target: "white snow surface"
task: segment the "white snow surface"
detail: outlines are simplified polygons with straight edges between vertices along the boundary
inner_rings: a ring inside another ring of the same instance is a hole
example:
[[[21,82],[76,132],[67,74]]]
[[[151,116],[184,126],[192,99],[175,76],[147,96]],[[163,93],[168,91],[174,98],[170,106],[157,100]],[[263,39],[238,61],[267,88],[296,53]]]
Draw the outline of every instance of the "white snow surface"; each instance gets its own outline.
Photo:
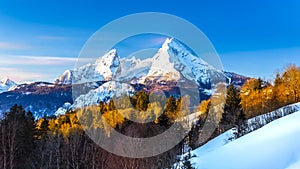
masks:
[[[146,77],[152,64],[152,60],[150,59],[146,59],[142,60],[134,56],[130,58],[125,58],[121,59],[120,68],[120,72],[117,74],[116,78],[118,81],[122,81],[129,82],[133,84],[139,83],[143,83],[144,80],[143,77]]]
[[[73,72],[72,70],[66,70],[63,74],[56,79],[54,83],[57,84],[72,84],[72,80]]]
[[[68,111],[71,105],[69,102],[67,102],[63,104],[63,106],[58,109],[53,115],[57,116],[62,115],[64,115],[67,111],[67,109]]]
[[[104,84],[96,89],[90,91],[86,94],[84,95],[80,95],[74,102],[74,103],[71,107],[72,109],[81,108],[89,106],[95,105],[101,102],[106,102],[114,97],[118,98],[119,97],[122,95],[131,95],[134,93],[134,89],[131,85],[124,83],[119,83],[114,81],[110,81],[105,83]]]
[[[17,85],[17,83],[16,83],[7,77],[5,77],[1,79],[0,84],[0,93],[7,92],[7,91],[15,89]]]
[[[224,141],[230,134],[231,130],[225,133],[212,140],[203,146],[191,152],[197,156],[197,157],[190,159],[198,169],[220,169],[218,168],[227,169],[300,169],[300,146],[299,142],[300,138],[300,103],[294,105],[298,107],[298,111],[294,113],[281,118],[270,123],[261,128],[246,135],[234,141],[224,145]]]
[[[157,81],[178,81],[183,77],[191,81],[195,81],[199,84],[201,82],[205,84],[210,83],[212,73],[217,75],[215,76],[221,76],[225,77],[221,70],[216,69],[200,58],[194,55],[193,52],[176,40],[174,39],[167,39],[162,46],[158,51],[151,59],[151,66],[147,75],[149,79]]]

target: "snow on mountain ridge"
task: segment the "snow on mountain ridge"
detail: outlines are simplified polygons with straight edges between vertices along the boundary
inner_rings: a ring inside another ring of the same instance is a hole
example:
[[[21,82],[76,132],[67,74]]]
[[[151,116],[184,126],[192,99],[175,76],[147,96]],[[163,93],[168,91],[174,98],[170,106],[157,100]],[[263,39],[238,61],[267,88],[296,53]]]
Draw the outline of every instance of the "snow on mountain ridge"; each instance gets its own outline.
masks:
[[[89,82],[102,81],[107,80],[111,80],[113,77],[117,72],[119,68],[120,63],[120,59],[117,53],[116,49],[112,49],[107,53],[103,56],[98,58],[93,64],[87,64],[73,70],[74,71],[68,70],[66,70],[62,75],[58,77],[55,81],[56,84],[79,84]]]
[[[144,81],[143,77],[144,77],[147,75],[152,64],[151,59],[146,59],[142,60],[134,56],[130,58],[123,58],[121,59],[120,68],[118,73],[116,77],[116,80],[120,81],[127,82],[134,84],[139,83],[143,83]]]
[[[222,70],[217,69],[210,65],[202,59],[198,57],[189,49],[180,42],[174,39],[167,39],[157,53],[152,59],[153,63],[148,75],[150,77],[154,76],[157,79],[153,78],[151,79],[155,81],[166,80],[177,80],[183,77],[191,81],[196,81],[199,87],[205,89],[210,89],[211,87],[215,87],[216,84],[220,82],[225,82],[227,77],[224,74]]]
[[[62,75],[58,77],[55,81],[56,84],[72,84],[73,71],[71,70],[66,70]]]
[[[171,58],[171,57],[168,52],[169,46],[167,46],[169,41],[171,40],[167,39],[166,41],[158,51],[157,54],[154,55],[152,59],[152,64],[149,71],[147,75],[147,77],[156,79],[155,80],[155,81],[160,80],[169,80],[178,81],[180,78],[180,73],[175,67],[174,58]]]
[[[106,54],[102,57],[98,58],[95,63],[95,73],[103,76],[104,80],[111,80],[118,70],[120,63],[120,59],[117,53],[117,51],[116,49],[112,49]]]
[[[5,77],[1,79],[0,84],[0,93],[1,93],[11,90],[17,86],[18,84],[13,81],[10,79],[8,78],[10,77]]]
[[[18,84],[16,83],[10,79],[9,78],[7,75],[6,77],[2,78],[0,82],[0,85],[3,86],[14,86]]]

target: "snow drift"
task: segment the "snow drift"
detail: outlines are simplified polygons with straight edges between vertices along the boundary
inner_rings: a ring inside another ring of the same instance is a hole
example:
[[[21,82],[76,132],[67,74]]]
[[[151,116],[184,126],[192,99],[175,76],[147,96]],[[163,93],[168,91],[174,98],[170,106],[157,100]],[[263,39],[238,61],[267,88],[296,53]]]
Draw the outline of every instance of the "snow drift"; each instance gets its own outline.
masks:
[[[296,169],[300,168],[300,146],[299,142],[300,138],[300,103],[298,103],[293,105],[297,107],[298,111],[290,115],[283,117],[268,124],[261,128],[225,145],[224,144],[226,139],[231,131],[225,133],[212,140],[205,145],[191,152],[198,157],[193,158],[192,161],[198,169],[256,169]]]

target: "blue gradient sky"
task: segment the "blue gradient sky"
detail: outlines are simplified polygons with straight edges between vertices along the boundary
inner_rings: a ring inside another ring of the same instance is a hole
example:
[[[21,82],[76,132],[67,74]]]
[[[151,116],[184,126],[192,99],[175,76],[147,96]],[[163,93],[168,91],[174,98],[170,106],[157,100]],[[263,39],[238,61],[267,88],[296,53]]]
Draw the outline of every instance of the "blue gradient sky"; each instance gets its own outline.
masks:
[[[139,12],[161,12],[173,14],[188,20],[202,30],[212,42],[220,56],[224,66],[225,70],[232,71],[249,76],[270,79],[275,72],[280,70],[290,63],[300,64],[300,1],[296,0],[278,1],[267,0],[263,1],[256,0],[248,1],[203,1],[187,0],[183,1],[165,0],[141,0],[79,1],[29,1],[13,0],[11,1],[0,1],[0,77],[7,76],[19,82],[38,81],[36,80],[52,81],[66,69],[73,68],[77,57],[86,40],[97,30],[107,23],[122,16]],[[137,43],[150,41],[139,39]]]

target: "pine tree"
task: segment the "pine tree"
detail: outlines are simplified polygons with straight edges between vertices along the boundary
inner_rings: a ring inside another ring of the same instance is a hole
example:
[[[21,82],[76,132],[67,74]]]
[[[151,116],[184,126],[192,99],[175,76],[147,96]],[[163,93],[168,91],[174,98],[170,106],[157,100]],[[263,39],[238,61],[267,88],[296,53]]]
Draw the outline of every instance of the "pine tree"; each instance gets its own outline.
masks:
[[[226,100],[224,108],[224,112],[222,115],[220,126],[221,128],[221,132],[224,132],[229,129],[235,126],[236,124],[237,119],[240,114],[242,109],[240,104],[241,100],[240,97],[239,92],[235,86],[231,83],[228,88],[227,91]]]
[[[183,164],[182,168],[185,169],[195,169],[195,168],[191,162],[190,159],[194,157],[192,156],[190,150],[186,156],[184,156],[183,163]]]
[[[172,123],[173,123],[177,116],[177,102],[174,96],[171,96],[167,99],[163,114],[158,118],[159,123],[164,126],[168,126]]]
[[[136,109],[140,111],[146,111],[148,107],[149,101],[149,96],[146,92],[142,90],[143,91],[138,92],[137,97],[136,105]]]
[[[177,104],[176,99],[172,96],[170,97],[169,97],[166,103],[165,110],[166,114],[171,122],[173,122],[177,117]]]
[[[276,73],[276,77],[274,81],[274,85],[275,87],[280,86],[283,82],[283,81],[280,74],[278,73]]]
[[[254,87],[253,87],[255,91],[261,91],[263,88],[263,80],[260,78],[258,78],[255,82]]]
[[[111,111],[116,110],[116,107],[113,100],[111,100],[110,102],[109,100],[108,107],[108,111]]]
[[[175,112],[177,108],[176,106],[177,102],[176,104],[176,98],[175,100],[174,96],[170,96],[167,101],[166,104],[165,111],[168,112]]]
[[[246,116],[243,110],[241,110],[236,121],[236,129],[237,127],[236,138],[238,138],[243,136],[248,133],[247,132],[247,130],[246,132],[247,126],[248,128]]]

